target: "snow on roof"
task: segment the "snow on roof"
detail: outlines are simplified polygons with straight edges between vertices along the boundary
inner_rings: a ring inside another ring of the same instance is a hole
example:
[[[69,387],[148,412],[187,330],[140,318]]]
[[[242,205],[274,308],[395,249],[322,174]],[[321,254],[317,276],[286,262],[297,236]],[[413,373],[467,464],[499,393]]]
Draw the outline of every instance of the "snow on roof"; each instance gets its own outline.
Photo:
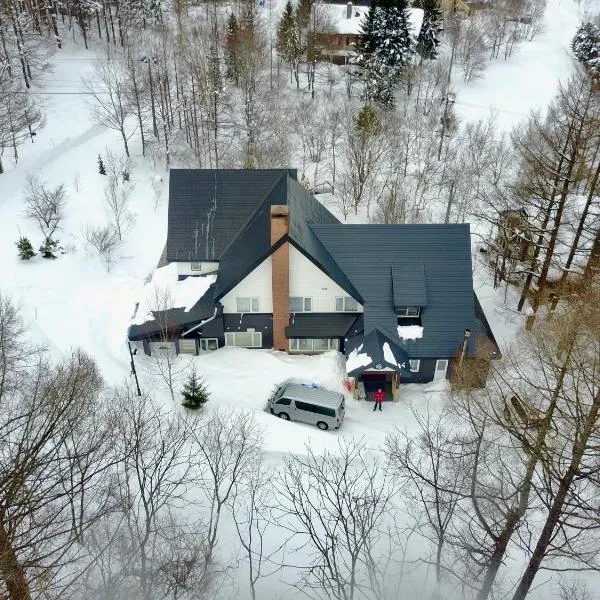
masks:
[[[171,263],[156,270],[153,274],[151,281],[145,285],[137,310],[131,323],[135,325],[140,325],[153,318],[152,311],[163,310],[178,308],[183,308],[186,312],[190,310],[216,280],[216,275],[211,275],[195,277],[188,277],[184,280],[178,281],[177,263]]]
[[[369,12],[369,6],[352,6],[351,18],[347,18],[347,4],[319,4],[318,9],[324,17],[326,23],[328,23],[332,30],[341,34],[350,34],[359,35],[363,18]],[[422,24],[424,12],[422,9],[409,9],[410,17],[411,34],[415,37],[417,37]]]
[[[388,342],[383,343],[383,354],[385,361],[393,365],[399,366],[392,351]]]
[[[398,326],[397,331],[399,338],[403,340],[412,340],[419,339],[423,337],[423,327],[416,325],[412,325],[408,326]]]
[[[372,358],[368,354],[359,352],[363,347],[362,343],[358,348],[352,351],[347,358],[346,365],[347,372],[349,373],[363,366],[368,365],[372,363]]]

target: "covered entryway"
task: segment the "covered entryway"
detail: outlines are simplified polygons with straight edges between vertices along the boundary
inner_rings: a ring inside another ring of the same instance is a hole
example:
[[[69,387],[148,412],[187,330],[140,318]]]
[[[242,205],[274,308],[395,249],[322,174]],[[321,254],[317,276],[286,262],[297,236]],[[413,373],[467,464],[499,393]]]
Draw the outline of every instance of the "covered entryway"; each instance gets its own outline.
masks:
[[[373,394],[380,388],[385,392],[385,401],[393,401],[393,393],[392,389],[394,376],[394,371],[387,371],[385,372],[379,372],[375,373],[371,372],[363,372],[360,379],[364,385],[365,395],[365,399],[370,402],[373,398]]]

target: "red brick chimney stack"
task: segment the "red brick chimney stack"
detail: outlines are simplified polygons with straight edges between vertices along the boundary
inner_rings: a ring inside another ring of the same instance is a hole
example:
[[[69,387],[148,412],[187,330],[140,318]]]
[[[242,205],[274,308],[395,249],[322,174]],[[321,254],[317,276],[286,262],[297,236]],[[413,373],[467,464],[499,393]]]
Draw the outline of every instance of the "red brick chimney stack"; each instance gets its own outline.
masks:
[[[289,323],[289,246],[286,240],[272,255],[272,289],[273,311],[273,347],[278,350],[288,351],[288,341],[285,335],[285,329]],[[272,205],[271,210],[271,242],[272,246],[289,232],[289,210],[287,205]]]

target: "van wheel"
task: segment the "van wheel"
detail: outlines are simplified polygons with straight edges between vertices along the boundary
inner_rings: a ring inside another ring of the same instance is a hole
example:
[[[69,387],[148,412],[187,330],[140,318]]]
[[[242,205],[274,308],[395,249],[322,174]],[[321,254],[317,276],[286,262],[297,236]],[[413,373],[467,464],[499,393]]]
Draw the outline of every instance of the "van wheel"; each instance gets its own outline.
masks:
[[[317,427],[322,430],[327,430],[328,428],[328,427],[327,423],[321,421],[317,423]]]
[[[282,412],[278,414],[278,417],[284,420],[289,421],[290,418],[288,414],[284,412]]]

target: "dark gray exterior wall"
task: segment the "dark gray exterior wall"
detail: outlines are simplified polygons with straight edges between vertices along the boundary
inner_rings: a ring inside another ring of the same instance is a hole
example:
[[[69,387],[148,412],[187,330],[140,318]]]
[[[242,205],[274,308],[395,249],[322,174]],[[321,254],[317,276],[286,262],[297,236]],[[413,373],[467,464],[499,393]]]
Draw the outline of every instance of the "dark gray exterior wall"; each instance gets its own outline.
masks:
[[[223,342],[219,344],[224,346],[224,333],[228,332],[245,331],[249,328],[253,328],[258,332],[262,332],[262,348],[268,349],[273,347],[273,336],[272,325],[273,319],[271,313],[246,313],[242,314],[223,314]],[[208,337],[206,334],[204,337]]]
[[[423,358],[425,359],[420,359],[420,369],[418,373],[409,372],[409,375],[403,372],[400,379],[400,383],[426,383],[432,381],[434,376],[435,366],[438,359]],[[412,359],[416,361],[416,358]]]

